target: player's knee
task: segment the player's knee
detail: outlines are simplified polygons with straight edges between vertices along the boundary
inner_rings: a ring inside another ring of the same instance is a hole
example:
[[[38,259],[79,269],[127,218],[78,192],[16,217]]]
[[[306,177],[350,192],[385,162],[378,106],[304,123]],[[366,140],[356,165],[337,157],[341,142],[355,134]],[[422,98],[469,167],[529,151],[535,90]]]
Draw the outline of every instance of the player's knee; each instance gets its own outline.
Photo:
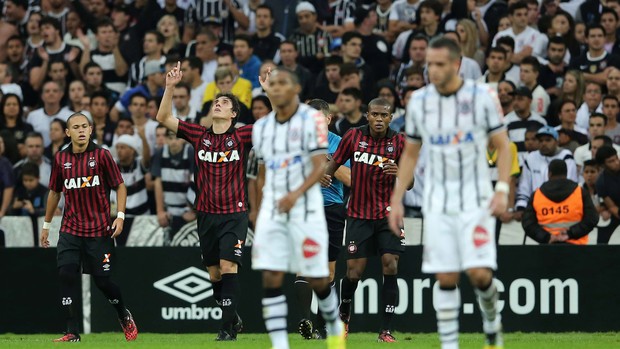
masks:
[[[59,277],[62,283],[63,282],[72,282],[76,281],[79,277],[79,266],[77,265],[71,264],[69,265],[65,265],[59,268],[58,273],[59,271]]]
[[[93,276],[93,280],[98,289],[103,290],[108,289],[108,287],[110,284],[110,277],[108,276]]]
[[[356,282],[360,281],[361,278],[363,273],[363,270],[356,268],[355,269],[351,269],[347,270],[346,277],[352,282]]]
[[[398,256],[390,255],[384,255],[382,258],[382,266],[383,274],[386,275],[396,275],[398,270]]]
[[[467,270],[468,278],[469,276],[470,281],[474,287],[479,288],[488,286],[491,281],[493,275],[491,270],[486,268],[476,268]]]
[[[218,266],[211,266],[207,268],[207,270],[209,274],[211,282],[217,282],[221,280],[221,276],[220,267]]]
[[[238,267],[237,263],[225,260],[220,260],[220,266],[219,270],[220,274],[224,274],[237,273],[238,269]]]
[[[449,288],[453,287],[457,285],[459,281],[459,273],[442,273],[440,274],[436,274],[436,279],[439,284],[440,287],[445,288]]]

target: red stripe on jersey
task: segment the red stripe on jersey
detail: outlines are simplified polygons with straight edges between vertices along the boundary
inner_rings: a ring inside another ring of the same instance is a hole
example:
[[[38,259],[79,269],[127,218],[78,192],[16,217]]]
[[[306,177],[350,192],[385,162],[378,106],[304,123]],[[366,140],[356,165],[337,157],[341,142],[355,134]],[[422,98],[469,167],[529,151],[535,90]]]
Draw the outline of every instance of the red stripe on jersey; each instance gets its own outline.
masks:
[[[244,126],[238,129],[233,127],[223,134],[214,134],[211,130],[199,125],[185,122],[180,119],[177,136],[186,140],[194,147],[197,167],[196,185],[197,189],[196,209],[201,212],[225,214],[243,212],[247,211],[245,167],[247,163],[247,155],[252,146],[252,125]]]
[[[118,167],[113,162],[111,154],[106,150],[98,147],[91,143],[85,152],[75,154],[70,147],[56,154],[50,179],[50,190],[65,194],[65,206],[60,232],[83,237],[99,237],[111,235],[110,224],[111,226],[109,193],[111,188],[115,188],[123,182]]]
[[[344,164],[347,160],[351,161],[351,191],[347,216],[362,219],[383,219],[389,214],[390,199],[397,176],[383,174],[383,164],[391,161],[398,162],[404,148],[404,136],[389,130],[388,135],[381,139],[373,139],[368,132],[368,126],[350,129],[343,137],[337,150],[333,157],[334,161],[339,164]]]

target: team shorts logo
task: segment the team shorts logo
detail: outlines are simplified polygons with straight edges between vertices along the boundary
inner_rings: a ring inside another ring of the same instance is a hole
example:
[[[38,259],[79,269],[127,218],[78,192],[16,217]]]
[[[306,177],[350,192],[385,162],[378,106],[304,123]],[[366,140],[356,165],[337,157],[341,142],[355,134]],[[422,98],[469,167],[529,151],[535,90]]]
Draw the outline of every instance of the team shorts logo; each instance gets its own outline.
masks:
[[[378,166],[379,168],[383,168],[384,163],[390,163],[388,162],[394,163],[394,160],[389,158],[373,154],[362,152],[354,152],[354,161],[357,162],[363,163],[374,166]]]
[[[199,159],[206,162],[217,163],[239,161],[240,157],[238,151],[234,150],[222,152],[211,152],[203,150],[199,150],[198,155]]]
[[[474,244],[476,248],[478,248],[488,243],[490,239],[488,231],[484,228],[480,226],[476,226],[474,230],[473,237]]]
[[[448,133],[440,135],[431,135],[431,143],[435,145],[456,145],[466,143],[472,143],[474,140],[473,134],[471,131],[467,132],[460,131],[456,132]]]
[[[230,149],[234,147],[235,145],[235,144],[234,140],[230,137],[228,137],[225,141],[225,146]]]
[[[313,240],[309,238],[306,238],[303,243],[302,245],[302,249],[304,258],[311,258],[315,256],[319,253],[321,248],[319,244]]]
[[[100,185],[100,180],[98,174],[93,176],[81,177],[65,179],[64,184],[65,188],[69,190],[73,189],[84,188],[88,188],[98,186]]]
[[[353,254],[355,254],[356,253],[358,249],[356,244],[352,242],[347,246],[347,249],[348,253]]]

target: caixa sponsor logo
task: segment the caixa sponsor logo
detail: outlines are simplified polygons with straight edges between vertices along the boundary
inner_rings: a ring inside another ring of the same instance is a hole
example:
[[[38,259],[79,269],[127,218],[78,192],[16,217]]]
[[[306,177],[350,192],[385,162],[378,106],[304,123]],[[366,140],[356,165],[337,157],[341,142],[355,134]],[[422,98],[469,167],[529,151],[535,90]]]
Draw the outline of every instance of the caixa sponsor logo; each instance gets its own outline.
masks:
[[[498,279],[497,286],[501,296],[497,306],[501,312],[508,306],[508,310],[517,315],[556,314],[579,314],[579,285],[576,279],[542,279],[532,280],[525,278],[514,279],[508,286]],[[425,305],[431,304],[432,292],[432,285],[430,277],[423,279],[414,279],[410,285],[403,279],[398,279],[399,293],[399,301],[393,312],[399,314],[411,313],[416,314],[423,314]],[[380,283],[374,279],[367,279],[360,282],[353,301],[353,313],[358,314],[377,314],[379,309],[379,293]],[[473,314],[476,307],[474,302],[468,303],[464,298],[463,314]]]
[[[161,307],[161,315],[164,320],[220,320],[222,316],[221,308],[217,307],[201,307],[194,304],[213,296],[213,291],[208,272],[194,267],[190,267],[162,279],[152,285],[157,289],[191,304],[191,306],[185,307]]]

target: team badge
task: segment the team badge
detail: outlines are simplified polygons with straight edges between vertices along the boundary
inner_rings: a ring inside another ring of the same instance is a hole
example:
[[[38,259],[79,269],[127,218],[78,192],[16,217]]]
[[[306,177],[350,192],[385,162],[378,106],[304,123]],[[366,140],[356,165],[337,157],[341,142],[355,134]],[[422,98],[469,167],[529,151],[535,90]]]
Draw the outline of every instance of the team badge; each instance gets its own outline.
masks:
[[[358,249],[356,244],[352,242],[347,247],[347,249],[348,253],[353,254],[355,254],[356,253]]]
[[[230,149],[234,147],[235,143],[233,139],[230,137],[228,137],[225,141],[225,146]]]
[[[88,166],[92,169],[95,169],[97,164],[96,160],[94,159],[96,158],[91,157],[88,162]]]
[[[203,145],[208,148],[209,147],[212,145],[211,141],[207,139],[203,139]]]
[[[604,61],[601,61],[599,65],[601,70],[605,70],[603,69],[607,68],[607,62],[603,60]]]
[[[459,103],[459,113],[463,114],[467,114],[471,113],[472,107],[470,102]]]
[[[296,141],[300,139],[300,133],[298,128],[294,128],[290,130],[289,135],[289,140],[292,141]]]
[[[590,73],[596,73],[597,70],[597,66],[595,65],[590,65],[590,68],[589,66]]]
[[[476,226],[473,233],[473,239],[475,247],[478,248],[488,243],[490,239],[488,231],[483,227],[479,226]]]
[[[362,148],[368,148],[369,144],[367,142],[363,141],[359,142],[359,147]]]
[[[387,144],[386,149],[387,153],[392,154],[394,151],[394,147],[392,143],[391,142]]]

